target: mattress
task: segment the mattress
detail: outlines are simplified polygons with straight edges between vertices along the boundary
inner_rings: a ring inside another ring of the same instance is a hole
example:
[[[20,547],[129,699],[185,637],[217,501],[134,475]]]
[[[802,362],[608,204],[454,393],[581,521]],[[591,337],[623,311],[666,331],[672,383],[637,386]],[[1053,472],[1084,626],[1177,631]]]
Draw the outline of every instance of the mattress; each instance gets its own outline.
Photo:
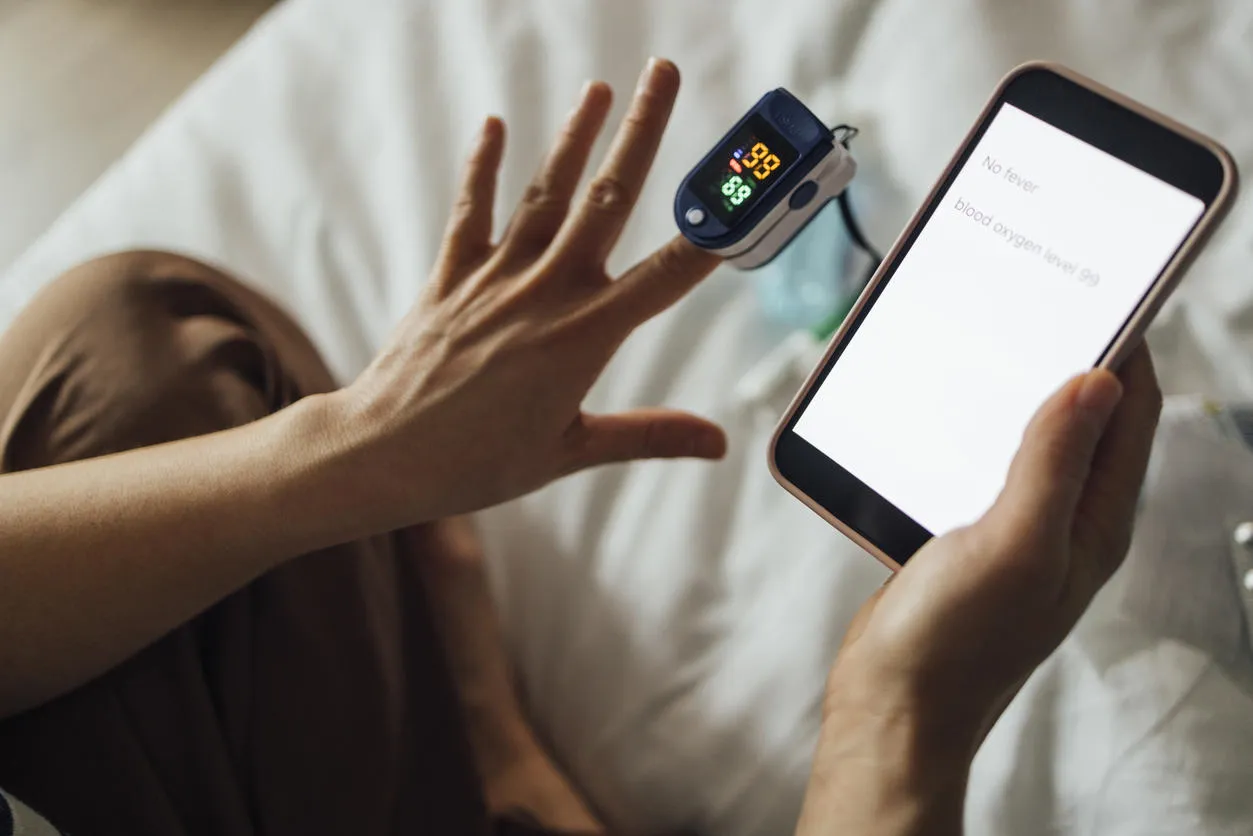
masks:
[[[190,91],[0,279],[0,328],[44,282],[101,251],[140,247],[174,249],[217,264],[269,293],[294,312],[345,382],[361,369],[414,299],[433,260],[462,159],[484,114],[500,113],[510,125],[499,220],[518,197],[584,79],[599,76],[625,92],[649,54],[672,56],[684,71],[684,88],[640,205],[611,264],[625,265],[674,233],[668,202],[680,176],[761,91],[786,85],[821,115],[862,128],[856,147],[871,236],[886,246],[925,193],[1001,74],[1029,57],[1060,60],[1222,139],[1245,170],[1253,170],[1253,6],[1238,1],[1021,4],[1010,0],[779,0],[773,2],[422,0],[287,0],[266,17]],[[723,421],[733,442],[725,462],[639,464],[584,473],[479,517],[503,619],[528,704],[544,737],[608,821],[620,832],[778,833],[792,827],[805,784],[825,674],[844,627],[884,570],[772,484],[763,456],[772,422],[800,381],[794,363],[771,371],[771,385],[745,387],[787,335],[763,316],[751,276],[723,268],[690,297],[634,334],[591,395],[590,409],[666,403]],[[1253,807],[1230,777],[1253,775],[1253,693],[1239,665],[1222,664],[1207,643],[1127,613],[1124,579],[1108,594],[1014,704],[979,755],[971,783],[966,825],[975,834],[1249,832]],[[1253,202],[1244,198],[1153,328],[1151,340],[1166,391],[1229,400],[1253,395]],[[1174,420],[1189,426],[1197,410],[1182,409]]]

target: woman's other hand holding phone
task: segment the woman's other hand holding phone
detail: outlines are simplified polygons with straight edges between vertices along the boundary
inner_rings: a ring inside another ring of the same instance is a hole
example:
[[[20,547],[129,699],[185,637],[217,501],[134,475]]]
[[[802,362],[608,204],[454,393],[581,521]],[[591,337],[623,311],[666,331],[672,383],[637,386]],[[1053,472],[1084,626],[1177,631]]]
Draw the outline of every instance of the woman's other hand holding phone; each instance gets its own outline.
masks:
[[[1072,380],[1043,405],[1027,429],[1004,488],[994,506],[976,523],[932,540],[866,603],[851,625],[829,679],[823,725],[799,833],[959,834],[969,766],[986,733],[1032,671],[1059,645],[1125,557],[1162,400],[1146,347],[1141,346],[1116,376],[1100,369]]]

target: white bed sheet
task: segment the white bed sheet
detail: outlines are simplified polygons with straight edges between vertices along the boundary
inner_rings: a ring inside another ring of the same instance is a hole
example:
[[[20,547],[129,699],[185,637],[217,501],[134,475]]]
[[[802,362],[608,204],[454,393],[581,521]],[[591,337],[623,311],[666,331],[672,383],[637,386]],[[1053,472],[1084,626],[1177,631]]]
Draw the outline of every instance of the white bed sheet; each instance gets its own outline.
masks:
[[[864,127],[857,149],[882,194],[872,229],[884,244],[921,197],[999,76],[1020,60],[1042,56],[1064,61],[1222,138],[1246,170],[1253,170],[1253,124],[1246,101],[1253,84],[1253,6],[1239,1],[1127,3],[892,0],[777,0],[773,3],[462,0],[439,2],[291,0],[271,14],[184,98],[0,280],[0,328],[44,281],[102,251],[143,246],[183,250],[248,278],[296,312],[341,378],[351,378],[412,300],[432,260],[463,152],[484,113],[500,112],[511,126],[501,206],[515,201],[584,78],[603,77],[625,92],[648,54],[671,55],[685,71],[685,87],[642,204],[618,251],[622,263],[671,235],[670,189],[703,148],[765,88],[786,85],[823,114]],[[682,828],[725,834],[778,833],[790,828],[803,789],[824,673],[844,625],[884,572],[771,483],[763,462],[772,409],[747,410],[729,393],[780,337],[761,320],[747,277],[723,269],[692,297],[633,337],[593,395],[594,408],[658,402],[695,409],[727,423],[733,450],[723,464],[650,464],[580,475],[481,518],[511,645],[540,727],[603,812],[626,833]],[[1253,813],[1235,794],[1215,791],[1213,772],[1246,774],[1253,765],[1228,751],[1248,736],[1249,691],[1212,662],[1212,652],[1160,635],[1108,605],[1035,679],[980,755],[968,815],[970,833],[1111,832],[1224,832],[1249,832]],[[1229,397],[1253,394],[1253,202],[1242,200],[1153,332],[1166,388]],[[1182,766],[1169,794],[1153,784],[1105,787],[1127,740],[1163,757],[1204,739],[1201,766]]]

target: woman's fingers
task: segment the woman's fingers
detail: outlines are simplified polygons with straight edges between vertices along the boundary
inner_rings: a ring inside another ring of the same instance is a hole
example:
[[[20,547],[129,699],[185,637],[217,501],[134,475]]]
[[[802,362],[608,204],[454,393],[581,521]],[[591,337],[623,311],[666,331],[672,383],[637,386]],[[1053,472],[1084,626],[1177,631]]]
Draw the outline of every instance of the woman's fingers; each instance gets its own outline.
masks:
[[[498,173],[503,155],[506,128],[500,118],[493,116],[486,120],[480,132],[477,144],[465,166],[460,191],[451,213],[439,258],[440,263],[450,266],[472,264],[482,259],[491,251],[492,221]],[[464,271],[446,269],[435,272],[454,278],[459,277]]]
[[[1089,478],[1075,517],[1072,539],[1076,559],[1084,561],[1083,570],[1091,572],[1093,592],[1113,574],[1125,555],[1160,413],[1162,398],[1147,347],[1142,344],[1128,359],[1119,371],[1125,394],[1114,413],[1096,452]]]
[[[589,82],[562,129],[547,158],[528,188],[500,245],[507,251],[517,251],[523,255],[532,255],[547,248],[565,220],[574,193],[586,167],[591,150],[603,126],[612,102],[612,91],[604,82]]]
[[[670,115],[679,87],[679,71],[671,61],[652,58],[642,74],[635,95],[606,159],[590,185],[587,195],[559,233],[556,246],[559,253],[568,253],[592,259],[597,264],[603,263],[616,242],[640,194],[644,180],[651,166]]]

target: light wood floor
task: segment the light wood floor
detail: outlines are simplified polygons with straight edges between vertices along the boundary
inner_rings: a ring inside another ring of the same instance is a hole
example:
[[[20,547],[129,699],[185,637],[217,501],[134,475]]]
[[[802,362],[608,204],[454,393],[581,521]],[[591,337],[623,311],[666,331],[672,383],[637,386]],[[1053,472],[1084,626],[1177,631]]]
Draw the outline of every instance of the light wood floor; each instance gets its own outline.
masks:
[[[0,0],[0,273],[141,134],[152,121],[268,8],[272,0]]]

